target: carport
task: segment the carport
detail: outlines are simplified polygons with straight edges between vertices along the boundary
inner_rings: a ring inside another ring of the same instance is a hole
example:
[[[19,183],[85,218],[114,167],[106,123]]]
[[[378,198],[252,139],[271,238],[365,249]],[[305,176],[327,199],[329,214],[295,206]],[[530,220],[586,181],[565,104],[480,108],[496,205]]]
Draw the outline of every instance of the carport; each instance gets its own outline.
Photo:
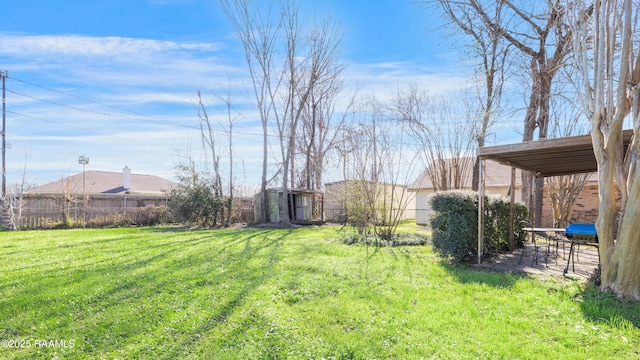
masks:
[[[478,155],[480,159],[479,174],[479,199],[484,198],[484,161],[489,160],[498,162],[512,167],[512,178],[511,189],[515,188],[515,168],[532,172],[537,176],[545,177],[594,172],[598,170],[597,164],[590,135],[583,135],[570,137],[532,141],[513,144],[478,148]],[[484,201],[478,201],[478,263],[480,263],[482,256],[484,212]],[[634,130],[624,130],[623,137],[625,152],[631,142]],[[514,232],[513,215],[511,221],[511,237]],[[512,192],[511,200],[513,209],[514,197]]]

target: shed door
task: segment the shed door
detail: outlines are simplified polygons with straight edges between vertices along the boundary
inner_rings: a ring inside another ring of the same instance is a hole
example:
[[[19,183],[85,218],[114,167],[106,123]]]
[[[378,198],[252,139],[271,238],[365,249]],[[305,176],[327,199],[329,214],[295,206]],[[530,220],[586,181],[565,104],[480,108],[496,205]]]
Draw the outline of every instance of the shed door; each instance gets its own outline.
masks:
[[[300,220],[305,220],[304,213],[304,209],[306,205],[307,205],[309,200],[307,195],[301,195],[299,194],[294,197],[295,203],[295,219]]]

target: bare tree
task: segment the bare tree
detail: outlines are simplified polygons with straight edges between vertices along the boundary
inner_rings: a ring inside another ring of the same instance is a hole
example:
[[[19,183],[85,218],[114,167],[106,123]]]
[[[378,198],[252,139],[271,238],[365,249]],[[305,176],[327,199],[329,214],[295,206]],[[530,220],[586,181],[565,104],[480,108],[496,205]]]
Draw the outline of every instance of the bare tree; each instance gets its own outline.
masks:
[[[524,121],[523,141],[534,140],[535,130],[538,129],[538,139],[544,139],[548,137],[549,105],[555,75],[562,66],[571,48],[571,35],[563,21],[564,8],[562,0],[547,0],[543,2],[535,2],[523,0],[511,0],[495,1],[471,0],[463,2],[448,0],[443,2],[458,14],[466,14],[465,18],[481,24],[476,27],[482,31],[488,30],[491,38],[498,36],[511,46],[519,50],[520,63],[528,64],[528,72],[530,76],[530,86]],[[542,212],[542,203],[544,180],[536,177],[532,192],[532,174],[523,171],[523,198],[534,211],[534,222],[540,222]]]
[[[301,18],[299,0],[282,0],[277,10],[280,16],[272,21],[271,12],[274,7],[272,1],[265,6],[249,0],[220,0],[225,13],[232,23],[244,46],[257,104],[261,115],[264,137],[262,191],[264,195],[267,186],[268,134],[270,125],[275,125],[278,134],[280,154],[280,170],[283,192],[286,195],[294,177],[291,173],[295,154],[297,136],[300,120],[316,85],[338,75],[340,67],[335,64],[341,41],[336,24],[328,20],[308,27]],[[283,196],[281,221],[287,226],[290,222],[288,197]],[[274,54],[279,50],[277,39],[283,39],[283,49],[284,56],[279,63]],[[263,196],[263,218],[267,219],[267,207]]]
[[[415,195],[409,192],[406,185],[414,174],[416,165],[419,161],[414,151],[410,146],[410,138],[406,129],[409,123],[396,120],[401,116],[388,104],[382,104],[373,99],[356,114],[358,121],[351,121],[343,133],[338,149],[342,157],[345,181],[341,193],[346,209],[346,214],[350,223],[356,227],[361,234],[372,234],[378,239],[389,241],[393,239],[408,207]]]
[[[63,188],[63,194],[61,197],[62,207],[61,211],[62,221],[63,226],[70,226],[75,216],[72,217],[71,211],[75,209],[75,206],[77,202],[77,199],[72,188],[71,180],[68,176],[67,178],[61,178],[61,184]],[[82,198],[83,204],[85,203],[87,199],[84,193]],[[84,205],[83,209],[84,212]]]
[[[431,96],[427,91],[416,86],[409,86],[408,88],[398,91],[395,98],[390,106],[395,118],[404,126],[417,145],[420,156],[435,190],[461,189],[465,186],[464,182],[472,168],[473,164],[470,160],[474,152],[475,118],[464,118],[469,112],[462,114],[452,109],[457,107],[450,98]]]
[[[289,176],[291,169],[295,168],[292,164],[295,155],[297,135],[299,124],[305,109],[310,101],[311,95],[317,84],[327,81],[336,77],[336,60],[341,41],[336,24],[328,20],[317,26],[312,26],[306,35],[299,21],[299,13],[298,4],[292,0],[287,0],[283,5],[283,16],[286,41],[286,57],[283,71],[287,84],[283,90],[283,103],[280,111],[275,111],[275,116],[278,128],[282,158],[282,185],[284,193],[288,194],[289,182],[294,180],[293,176]],[[288,199],[283,196],[283,217],[282,221],[285,225],[290,222],[288,210]],[[306,38],[300,39],[305,34]]]
[[[549,194],[553,216],[553,223],[557,226],[567,226],[571,221],[572,211],[578,196],[582,191],[591,174],[587,173],[584,174],[576,174],[548,177],[545,179]],[[586,126],[581,126],[583,122],[584,118],[581,111],[574,106],[579,100],[569,88],[570,80],[564,82],[564,84],[551,101],[551,117],[550,132],[553,137],[565,137],[575,135],[580,135],[586,133]],[[571,73],[561,74],[571,77]]]
[[[502,93],[509,64],[506,60],[511,46],[499,33],[489,28],[489,24],[485,21],[475,12],[470,10],[469,6],[462,2],[446,0],[432,0],[420,4],[436,4],[442,11],[449,25],[453,28],[456,36],[461,29],[464,36],[469,41],[465,43],[465,57],[472,60],[477,70],[476,92],[472,98],[477,102],[476,110],[473,115],[477,124],[475,136],[475,140],[478,147],[484,147],[491,128],[495,123],[501,112]],[[492,9],[491,18],[493,22],[500,23],[503,12],[504,2],[496,2]],[[472,189],[477,190],[478,186],[478,171],[479,163],[477,159],[474,165]],[[475,108],[470,103],[468,109]]]
[[[235,189],[234,156],[234,150],[233,143],[234,135],[233,131],[238,118],[242,116],[242,113],[234,109],[232,102],[231,96],[227,94],[226,96],[222,96],[218,95],[217,98],[223,102],[226,108],[226,125],[221,121],[218,122],[223,131],[226,135],[228,143],[227,142],[228,150],[228,160],[229,166],[228,170],[227,191],[228,201],[227,206],[228,210],[227,223],[226,225],[230,225],[235,208]]]
[[[297,137],[297,150],[296,154],[300,159],[298,168],[292,167],[292,181],[295,173],[298,175],[296,183],[298,187],[315,190],[322,190],[323,184],[323,167],[325,158],[330,151],[335,148],[337,136],[342,130],[346,119],[350,114],[350,110],[354,104],[353,97],[342,111],[336,113],[336,108],[338,97],[342,89],[342,81],[338,75],[343,70],[343,65],[336,63],[335,76],[328,76],[325,81],[317,83],[310,95],[309,100],[304,106],[300,131]]]
[[[234,108],[230,94],[222,95],[215,94],[215,97],[224,104],[225,110],[225,116],[224,121],[219,118],[215,122],[209,116],[200,91],[201,90],[197,90],[198,100],[196,106],[196,110],[199,120],[199,126],[204,154],[205,168],[210,174],[215,193],[220,198],[226,197],[225,212],[221,219],[223,224],[229,226],[231,223],[234,211],[235,181],[234,166],[234,149],[233,145],[234,135],[234,127],[238,119],[242,114]],[[222,165],[222,158],[227,156],[228,164],[228,168],[224,169],[224,165]],[[227,141],[224,146],[218,136],[222,132]]]
[[[198,102],[196,110],[198,114],[200,129],[200,137],[202,141],[202,147],[205,151],[209,152],[209,156],[211,156],[211,166],[213,167],[212,180],[212,186],[215,196],[222,198],[222,176],[220,172],[220,156],[216,137],[213,125],[209,119],[209,115],[202,101],[202,95],[199,90],[197,91],[198,97]],[[224,223],[227,221],[222,218],[222,222]]]
[[[231,23],[244,48],[245,58],[252,84],[253,93],[260,116],[262,130],[263,142],[261,186],[262,202],[261,210],[263,219],[269,219],[267,200],[265,194],[268,183],[269,133],[270,118],[275,106],[275,96],[281,81],[281,74],[277,77],[275,59],[277,42],[281,27],[281,22],[272,18],[273,5],[271,1],[263,8],[253,0],[220,0],[221,7],[226,16]]]
[[[338,146],[338,150],[342,155],[344,183],[339,192],[344,204],[346,221],[353,225],[357,229],[359,234],[369,234],[370,226],[374,219],[378,195],[377,181],[379,177],[377,159],[374,143],[376,139],[376,132],[375,119],[368,116],[367,112],[357,113],[361,120],[347,125],[346,129],[341,135],[341,140]]]
[[[601,287],[612,291],[622,297],[640,300],[640,188],[640,56],[637,46],[640,36],[638,25],[640,7],[632,0],[611,1],[607,0],[593,2],[577,0],[571,3],[570,22],[573,31],[578,87],[585,113],[590,120],[592,141],[598,166],[599,194],[599,213],[596,223],[601,261]],[[633,138],[626,152],[623,146],[623,129],[626,118],[633,123]],[[621,198],[619,210],[616,205],[616,196],[619,192]],[[592,11],[594,16],[585,16]],[[618,236],[615,240],[616,228]]]
[[[27,170],[27,165],[29,157],[29,153],[25,152],[23,169],[20,183],[16,184],[14,194],[8,193],[3,200],[3,204],[6,204],[4,210],[8,219],[7,223],[2,224],[8,226],[12,230],[20,230],[22,225],[23,213],[25,207],[24,194],[32,187],[26,182]]]

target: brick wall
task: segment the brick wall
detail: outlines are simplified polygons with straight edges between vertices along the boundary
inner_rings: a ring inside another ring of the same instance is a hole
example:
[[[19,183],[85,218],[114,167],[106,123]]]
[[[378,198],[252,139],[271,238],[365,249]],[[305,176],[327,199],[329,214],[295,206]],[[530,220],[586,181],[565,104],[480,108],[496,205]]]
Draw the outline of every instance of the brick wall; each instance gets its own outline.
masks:
[[[598,187],[597,183],[588,183],[579,195],[574,205],[570,220],[574,223],[595,223],[598,215],[598,206],[599,200]],[[553,215],[551,205],[551,201],[549,195],[548,189],[545,185],[543,204],[543,212],[542,227],[553,226]],[[618,208],[620,204],[620,194],[618,193],[616,200]]]

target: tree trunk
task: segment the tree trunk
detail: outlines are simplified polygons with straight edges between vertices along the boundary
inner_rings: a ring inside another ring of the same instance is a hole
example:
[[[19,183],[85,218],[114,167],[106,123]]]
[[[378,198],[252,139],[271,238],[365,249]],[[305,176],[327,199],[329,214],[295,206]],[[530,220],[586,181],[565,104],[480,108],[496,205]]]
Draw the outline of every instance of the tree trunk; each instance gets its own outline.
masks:
[[[596,230],[598,235],[600,256],[601,260],[601,287],[614,290],[619,269],[620,262],[619,255],[614,242],[614,236],[613,225],[615,221],[617,210],[615,199],[616,195],[614,183],[614,166],[609,162],[600,160],[608,158],[610,155],[608,151],[603,154],[595,154],[599,158],[599,212],[596,222]]]
[[[261,214],[262,222],[269,222],[268,199],[266,191],[268,182],[267,183],[268,157],[268,134],[267,123],[263,120],[262,124],[263,130],[263,159],[261,181]]]
[[[621,207],[622,216],[618,218],[618,210],[616,204],[617,189],[615,185],[616,171],[620,164],[619,160],[615,162],[611,159],[623,159],[625,155],[622,148],[622,132],[614,130],[608,139],[608,144],[597,157],[600,165],[599,176],[600,195],[599,214],[596,225],[600,245],[601,265],[601,288],[610,290],[622,297],[640,300],[640,222],[636,220],[640,218],[640,181],[638,181],[638,174],[634,174],[640,165],[637,154],[639,146],[635,143],[630,146],[626,155],[636,163],[630,165],[629,182],[621,186],[628,186],[627,200],[622,202]],[[618,234],[616,241],[614,242],[617,224]],[[636,136],[640,130],[635,129]]]
[[[598,2],[574,1],[571,11],[567,13],[572,32],[576,33],[574,47],[577,51],[576,78],[583,102],[583,106],[591,121],[591,134],[594,152],[598,165],[599,187],[599,214],[596,222],[601,264],[601,288],[611,290],[621,297],[640,300],[640,208],[640,172],[640,116],[640,95],[638,87],[640,82],[640,59],[638,54],[633,52],[634,41],[637,37],[638,9],[632,0],[615,1],[606,0]],[[633,122],[634,137],[625,154],[623,146],[623,124],[630,117]],[[620,209],[622,216],[616,224],[618,213],[616,198],[620,190]],[[593,15],[593,21],[585,21],[585,14]],[[618,230],[618,240],[614,241],[616,229]]]
[[[536,121],[538,109],[539,87],[535,86],[532,86],[532,91],[530,95],[529,102],[525,116],[524,123],[523,142],[532,141],[534,138],[534,133],[538,123]],[[536,197],[534,194],[534,174],[528,171],[523,170],[521,175],[522,187],[522,200],[529,207],[531,219],[534,226],[538,225],[539,218],[533,210],[535,209]],[[535,60],[533,60],[531,65],[532,71],[535,67]],[[532,74],[532,80],[535,84],[535,78]]]
[[[610,289],[619,295],[628,298],[640,300],[640,240],[638,234],[640,234],[640,222],[636,220],[640,218],[640,181],[635,181],[630,193],[630,200],[625,208],[624,214],[620,221],[623,225],[620,230],[618,236],[617,243],[606,267],[606,272],[603,268],[602,286]]]

